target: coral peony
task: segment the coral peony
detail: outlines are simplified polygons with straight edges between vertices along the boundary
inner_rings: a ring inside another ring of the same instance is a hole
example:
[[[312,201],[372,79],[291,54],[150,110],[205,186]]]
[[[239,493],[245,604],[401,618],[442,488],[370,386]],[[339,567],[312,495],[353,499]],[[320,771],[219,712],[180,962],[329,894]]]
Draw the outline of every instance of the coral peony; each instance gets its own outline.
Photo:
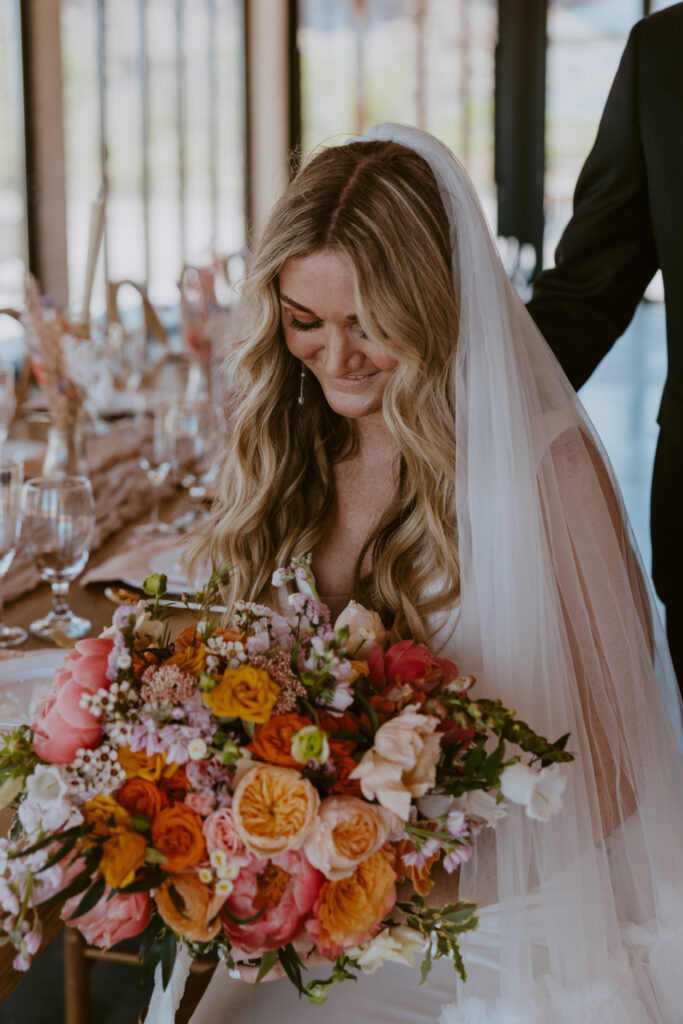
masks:
[[[221,928],[220,910],[225,901],[225,896],[216,894],[211,887],[202,883],[195,871],[179,872],[156,890],[154,898],[160,915],[168,926],[192,942],[208,942],[216,936]]]
[[[390,811],[352,796],[332,796],[322,801],[319,812],[312,829],[306,839],[303,849],[310,862],[324,874],[327,879],[337,881],[352,875],[360,862],[366,859],[382,847],[392,831],[402,831],[402,821]]]
[[[306,930],[318,949],[324,956],[333,959],[346,948],[366,943],[377,933],[385,916],[392,908],[396,899],[396,875],[392,865],[392,855],[385,850],[379,850],[359,865],[352,876],[336,882],[330,881],[323,883],[313,915],[306,925]]]
[[[266,764],[257,764],[243,775],[234,791],[232,809],[234,823],[245,844],[253,853],[265,857],[300,848],[311,828],[320,803],[319,796],[312,784],[295,770]]]
[[[408,685],[413,689],[429,693],[439,685],[445,685],[458,677],[458,666],[446,659],[438,658],[429,651],[427,647],[412,640],[405,640],[391,646],[384,655],[378,647],[374,648],[368,660],[371,680],[380,693],[394,686]]]
[[[110,682],[105,675],[110,652],[113,646],[113,640],[103,637],[78,641],[73,651],[67,655],[54,677],[54,688],[41,702],[32,721],[34,732],[34,750],[43,760],[54,763],[71,763],[79,747],[93,748],[100,738],[102,730],[98,720],[80,704],[83,694],[95,694],[100,688],[109,689]]]
[[[202,818],[184,803],[177,803],[160,811],[153,824],[151,831],[153,846],[167,858],[162,865],[163,870],[174,873],[183,871],[206,858],[206,848],[202,828]]]
[[[223,927],[229,939],[247,953],[255,954],[268,949],[275,949],[292,941],[302,932],[305,920],[315,902],[324,879],[322,875],[310,864],[302,852],[289,851],[267,861],[253,856],[235,880],[234,889],[225,905],[223,916]],[[265,912],[255,921],[247,925],[238,925],[230,917],[240,920],[253,916],[255,904],[267,907]]]
[[[70,919],[83,895],[81,894],[71,897],[64,904],[60,916],[70,925],[78,928],[88,944],[107,949],[123,940],[139,934],[148,926],[151,912],[151,901],[148,893],[120,894],[113,894],[108,887],[99,901],[91,910],[77,918]]]

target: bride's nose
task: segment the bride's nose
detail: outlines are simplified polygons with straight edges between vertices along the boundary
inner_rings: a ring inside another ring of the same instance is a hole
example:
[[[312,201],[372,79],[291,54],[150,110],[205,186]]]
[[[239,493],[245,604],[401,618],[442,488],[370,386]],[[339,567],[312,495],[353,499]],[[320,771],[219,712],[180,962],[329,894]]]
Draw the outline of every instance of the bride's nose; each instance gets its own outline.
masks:
[[[325,353],[325,370],[330,377],[337,377],[356,372],[362,367],[365,356],[354,344],[353,336],[343,329],[334,328],[330,330],[326,340]]]

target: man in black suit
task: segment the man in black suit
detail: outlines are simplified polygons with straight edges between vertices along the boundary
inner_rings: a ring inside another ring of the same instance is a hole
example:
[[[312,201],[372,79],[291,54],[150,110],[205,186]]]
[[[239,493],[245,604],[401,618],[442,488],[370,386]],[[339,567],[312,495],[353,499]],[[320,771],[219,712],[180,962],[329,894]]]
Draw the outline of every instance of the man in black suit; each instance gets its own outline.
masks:
[[[654,583],[666,608],[667,634],[679,681],[683,686],[683,2],[637,22],[631,33],[601,119],[595,144],[579,176],[574,197],[574,212],[557,248],[555,268],[540,273],[528,308],[575,388],[579,388],[628,325],[650,279],[661,267],[665,290],[668,349],[668,372],[658,417],[660,428],[653,478],[651,512]]]

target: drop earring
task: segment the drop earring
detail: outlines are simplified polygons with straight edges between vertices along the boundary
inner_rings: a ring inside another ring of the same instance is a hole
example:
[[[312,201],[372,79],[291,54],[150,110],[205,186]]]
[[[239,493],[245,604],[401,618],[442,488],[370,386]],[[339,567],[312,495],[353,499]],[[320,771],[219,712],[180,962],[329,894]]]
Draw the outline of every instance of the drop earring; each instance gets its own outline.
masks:
[[[306,368],[302,363],[300,374],[300,385],[298,399],[298,405],[303,406],[305,401],[304,396],[304,383],[306,375]]]

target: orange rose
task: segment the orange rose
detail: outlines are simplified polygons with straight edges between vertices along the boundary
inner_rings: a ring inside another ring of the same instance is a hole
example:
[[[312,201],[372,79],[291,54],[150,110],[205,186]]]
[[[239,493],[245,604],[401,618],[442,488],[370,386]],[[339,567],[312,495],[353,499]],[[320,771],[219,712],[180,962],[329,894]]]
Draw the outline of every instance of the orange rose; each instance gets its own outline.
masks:
[[[232,806],[233,823],[248,849],[259,856],[268,857],[300,848],[314,821],[320,802],[319,796],[313,785],[298,772],[289,768],[259,763],[244,774],[235,788]]]
[[[369,941],[379,929],[384,918],[394,905],[396,898],[396,874],[392,865],[393,855],[385,849],[381,849],[359,864],[353,875],[336,882],[324,882],[319,894],[316,917],[307,923],[307,929],[321,954],[333,960],[343,949]]]
[[[132,828],[130,813],[112,797],[99,795],[84,805],[82,813],[86,824],[90,831],[92,838],[107,838],[115,827]]]
[[[176,653],[164,662],[165,665],[175,665],[182,671],[194,676],[199,677],[204,670],[206,663],[206,647],[202,642],[194,644],[188,645],[182,650]]]
[[[261,723],[267,722],[280,691],[279,685],[263,670],[244,665],[236,669],[228,669],[224,672],[220,683],[210,690],[202,694],[202,699],[218,717],[238,717],[246,721]]]
[[[189,646],[194,646],[201,643],[201,636],[196,630],[194,626],[189,626],[181,630],[176,637],[174,645],[176,652],[182,651]]]
[[[177,874],[156,890],[154,898],[160,915],[168,926],[192,942],[208,942],[216,936],[221,928],[220,910],[227,896],[214,893],[211,887],[203,884],[195,872],[188,871]],[[176,902],[172,899],[171,886],[175,890]],[[177,906],[183,906],[182,912]]]
[[[103,844],[103,854],[99,866],[99,870],[110,887],[114,889],[124,887],[133,881],[136,870],[144,864],[147,842],[142,834],[122,828],[114,828],[111,833],[110,838]]]
[[[132,777],[126,781],[116,794],[117,801],[132,815],[141,815],[147,818],[151,825],[160,810],[168,805],[168,799],[165,793],[154,783],[142,777]]]
[[[182,801],[190,790],[191,786],[184,766],[173,763],[165,768],[159,783],[160,788],[170,802]]]
[[[169,807],[162,809],[156,817],[151,830],[153,846],[167,858],[161,866],[163,870],[174,873],[181,872],[206,858],[206,849],[202,829],[202,818],[184,803],[177,803]]]
[[[254,739],[247,748],[255,757],[272,764],[299,769],[300,765],[291,755],[291,748],[292,736],[298,731],[313,724],[310,719],[296,713],[288,713],[274,716],[267,722],[256,727]]]

